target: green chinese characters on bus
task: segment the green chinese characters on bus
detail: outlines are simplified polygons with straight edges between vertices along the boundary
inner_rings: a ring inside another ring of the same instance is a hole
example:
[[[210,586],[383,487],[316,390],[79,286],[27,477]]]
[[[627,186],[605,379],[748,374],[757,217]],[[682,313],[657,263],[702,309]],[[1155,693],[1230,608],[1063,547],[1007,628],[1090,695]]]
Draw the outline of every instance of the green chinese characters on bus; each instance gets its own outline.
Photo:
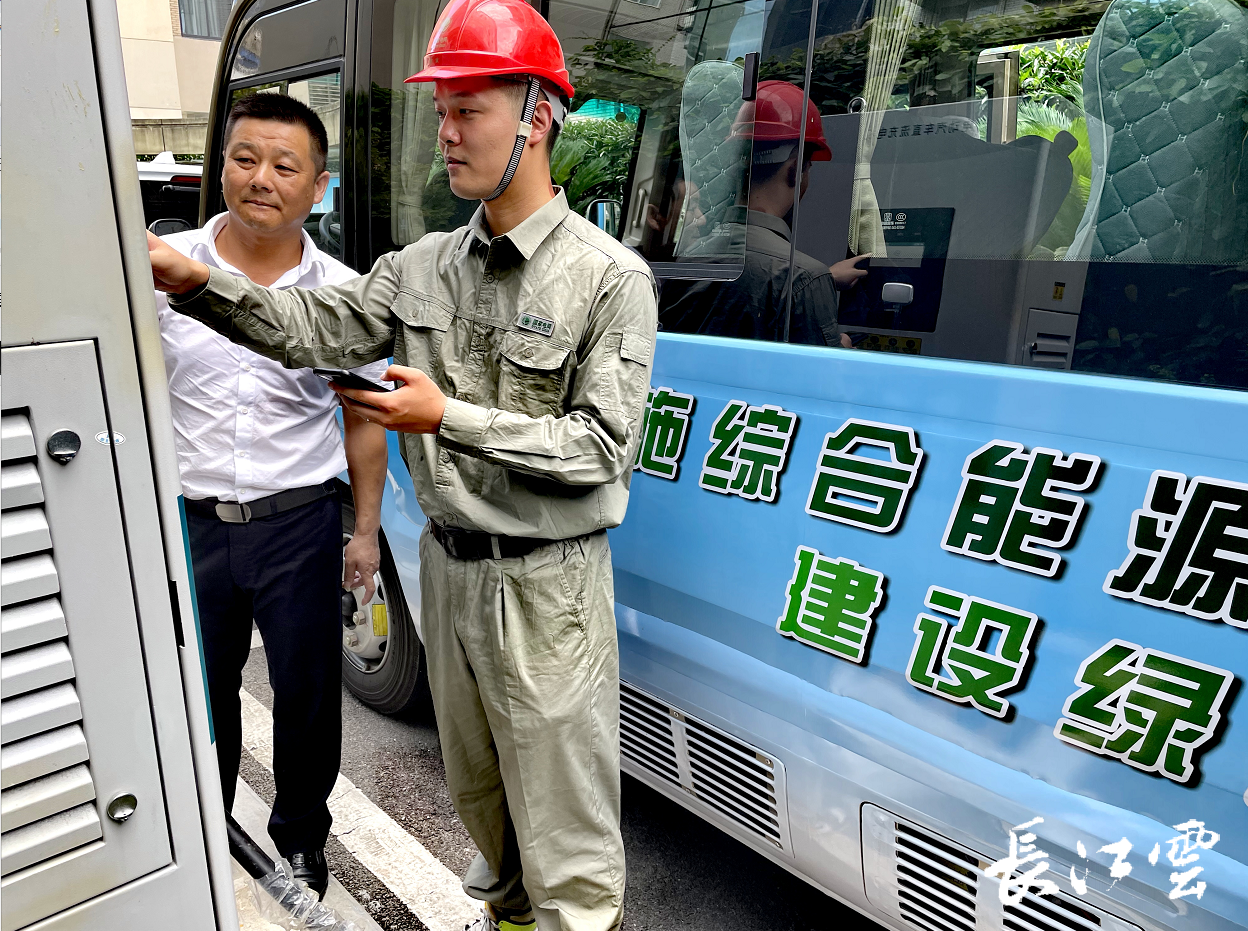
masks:
[[[1115,758],[1139,770],[1158,774],[1179,783],[1190,783],[1197,771],[1192,756],[1214,737],[1234,676],[1230,671],[1116,639],[1109,642],[1081,664],[1074,681],[1079,688],[1068,698],[1054,732],[1061,741],[1097,754]]]
[[[1102,588],[1108,594],[1211,621],[1221,621],[1238,628],[1248,628],[1248,484],[1204,477],[1189,478],[1181,473],[1155,471],[1151,477],[1143,508],[1133,513],[1128,540],[1128,555],[1121,567],[1109,573]]]
[[[785,467],[789,450],[798,422],[797,415],[774,405],[752,406],[743,401],[731,400],[713,424],[710,435],[712,445],[704,460],[699,482],[701,487],[707,490],[752,500],[775,501],[779,488],[779,478]]]
[[[1039,623],[1036,614],[935,586],[930,586],[925,601],[928,607],[948,615],[950,620],[920,612],[913,627],[916,635],[905,678],[914,686],[951,701],[969,704],[983,712],[998,718],[1004,718],[1011,707],[1002,694],[1020,685],[1031,658],[1030,645]]]
[[[661,386],[650,389],[643,413],[642,433],[633,468],[650,475],[674,481],[678,476],[679,464],[684,452],[690,421],[696,401],[694,396],[677,392],[670,388]]]
[[[1052,578],[1061,567],[1062,557],[1054,552],[1071,545],[1087,502],[1074,492],[1086,491],[1094,486],[1101,470],[1100,457],[1076,453],[1066,457],[1058,450],[1036,448],[1028,452],[1022,444],[995,439],[968,456],[962,470],[963,479],[956,503],[949,517],[941,547],[947,551]]]
[[[849,419],[836,431],[826,436],[806,506],[806,512],[813,516],[880,533],[892,532],[900,523],[911,491],[917,479],[924,455],[913,428],[862,420]],[[864,446],[882,450],[886,458],[877,458],[862,451]]]
[[[874,612],[883,598],[885,579],[882,573],[862,566],[850,559],[826,557],[810,547],[798,546],[795,556],[795,572],[788,585],[785,608],[777,623],[777,630],[783,635],[856,663],[864,663]]]

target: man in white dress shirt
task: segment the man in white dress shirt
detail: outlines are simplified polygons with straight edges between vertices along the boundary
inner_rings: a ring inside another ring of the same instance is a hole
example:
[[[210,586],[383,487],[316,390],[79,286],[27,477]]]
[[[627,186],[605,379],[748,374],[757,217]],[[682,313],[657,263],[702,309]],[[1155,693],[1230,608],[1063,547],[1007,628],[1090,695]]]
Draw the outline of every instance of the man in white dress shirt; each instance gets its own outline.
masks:
[[[341,742],[340,663],[342,636],[340,589],[364,585],[370,598],[380,560],[378,534],[387,449],[386,429],[344,409],[345,445],[334,416],[340,405],[327,383],[307,369],[290,370],[228,340],[188,317],[170,310],[164,293],[156,292],[189,533],[220,775],[227,812],[232,805],[241,752],[240,690],[242,669],[249,656],[253,618],[262,636],[273,690],[275,800],[268,831],[298,877],[323,896],[328,877],[323,851],[331,821],[326,801],[338,774]],[[323,198],[330,176],[325,170],[328,142],[323,123],[309,107],[285,95],[262,93],[244,98],[233,107],[227,124],[222,185],[228,212],[213,217],[203,229],[170,235],[164,241],[190,257],[266,286],[311,288],[350,281],[357,273],[319,250],[302,226],[313,206]],[[348,468],[356,511],[355,532],[343,556],[340,506],[333,478]],[[384,360],[355,371],[377,381],[388,366]]]

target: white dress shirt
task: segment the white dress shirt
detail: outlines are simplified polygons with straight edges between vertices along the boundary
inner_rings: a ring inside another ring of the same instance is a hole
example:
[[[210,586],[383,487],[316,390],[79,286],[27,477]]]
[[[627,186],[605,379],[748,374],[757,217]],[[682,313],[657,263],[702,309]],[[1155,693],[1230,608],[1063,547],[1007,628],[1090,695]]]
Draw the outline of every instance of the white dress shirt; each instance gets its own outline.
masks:
[[[335,417],[340,402],[324,380],[307,369],[292,370],[233,343],[202,324],[170,309],[165,294],[156,292],[183,494],[192,500],[209,497],[245,503],[287,489],[315,485],[334,477],[347,468],[344,447]],[[304,231],[302,261],[271,285],[276,288],[295,286],[307,288],[342,283],[358,276],[356,272],[322,252]],[[164,241],[187,256],[240,277],[244,274],[220,258],[214,243],[229,214],[214,216],[204,228],[164,236]],[[389,363],[381,361],[353,370],[378,382]]]

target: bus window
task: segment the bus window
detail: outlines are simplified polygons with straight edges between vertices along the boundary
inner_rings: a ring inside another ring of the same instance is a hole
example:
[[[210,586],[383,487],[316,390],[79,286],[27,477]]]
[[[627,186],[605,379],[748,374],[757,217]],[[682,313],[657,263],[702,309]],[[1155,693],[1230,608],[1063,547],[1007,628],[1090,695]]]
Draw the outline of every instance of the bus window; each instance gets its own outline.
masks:
[[[747,3],[734,32],[761,35],[763,42],[758,82],[750,99],[731,101],[726,117],[717,125],[703,120],[700,107],[685,107],[681,115],[681,136],[710,151],[737,144],[748,163],[747,183],[739,184],[719,215],[710,216],[703,246],[708,251],[732,251],[712,244],[726,242],[739,251],[741,266],[732,279],[665,281],[660,302],[660,324],[665,330],[735,338],[806,343],[824,346],[838,346],[836,294],[828,265],[800,251],[794,252],[791,232],[814,165],[831,159],[817,109],[804,98],[805,53],[809,35],[811,6],[808,0],[778,1],[768,6]],[[695,158],[686,156],[685,182],[706,191],[708,182],[690,172],[706,173]],[[690,72],[688,86],[698,69],[710,66],[706,62]]]
[[[341,73],[336,71],[332,73],[232,88],[230,96],[230,107],[242,97],[254,93],[282,93],[297,99],[310,107],[321,119],[325,126],[329,142],[326,165],[330,180],[322,201],[314,205],[304,224],[305,229],[319,248],[335,258],[341,259],[343,255],[342,239],[341,142]]]
[[[1248,388],[1248,186],[1244,185],[1248,14],[1231,0],[1162,3],[1116,0],[967,16],[933,0],[880,3],[847,1],[820,5],[811,69],[811,100],[819,110],[834,159],[815,168],[797,231],[798,248],[830,264],[869,253],[870,275],[841,295],[839,324],[860,348]]]
[[[745,177],[749,146],[727,136],[741,104],[744,57],[759,50],[762,33],[762,12],[736,0],[710,0],[692,8],[685,0],[576,0],[550,0],[547,14],[561,41],[577,95],[552,157],[552,179],[565,189],[571,209],[594,218],[651,261],[657,275],[715,275],[731,278],[740,271],[742,248],[727,237],[712,237],[723,215],[738,199]],[[436,125],[430,84],[403,85],[404,78],[418,70],[441,6],[419,0],[380,0],[374,5],[371,106],[372,234],[374,255],[404,246],[430,231],[452,229],[468,221],[477,203],[460,201],[450,191],[436,144]],[[698,119],[688,118],[682,135],[681,115],[695,112]]]

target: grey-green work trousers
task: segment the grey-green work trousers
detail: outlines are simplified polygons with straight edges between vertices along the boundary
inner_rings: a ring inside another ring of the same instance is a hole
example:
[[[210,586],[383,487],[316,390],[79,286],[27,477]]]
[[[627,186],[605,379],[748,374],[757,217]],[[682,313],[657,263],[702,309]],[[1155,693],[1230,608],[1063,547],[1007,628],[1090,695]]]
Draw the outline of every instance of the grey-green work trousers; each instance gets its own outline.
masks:
[[[520,558],[464,560],[449,557],[427,528],[420,541],[422,630],[450,797],[480,852],[464,879],[464,891],[506,913],[533,911],[539,931],[614,931],[621,923],[625,878],[620,812],[618,657],[610,550],[605,532],[550,544]]]

